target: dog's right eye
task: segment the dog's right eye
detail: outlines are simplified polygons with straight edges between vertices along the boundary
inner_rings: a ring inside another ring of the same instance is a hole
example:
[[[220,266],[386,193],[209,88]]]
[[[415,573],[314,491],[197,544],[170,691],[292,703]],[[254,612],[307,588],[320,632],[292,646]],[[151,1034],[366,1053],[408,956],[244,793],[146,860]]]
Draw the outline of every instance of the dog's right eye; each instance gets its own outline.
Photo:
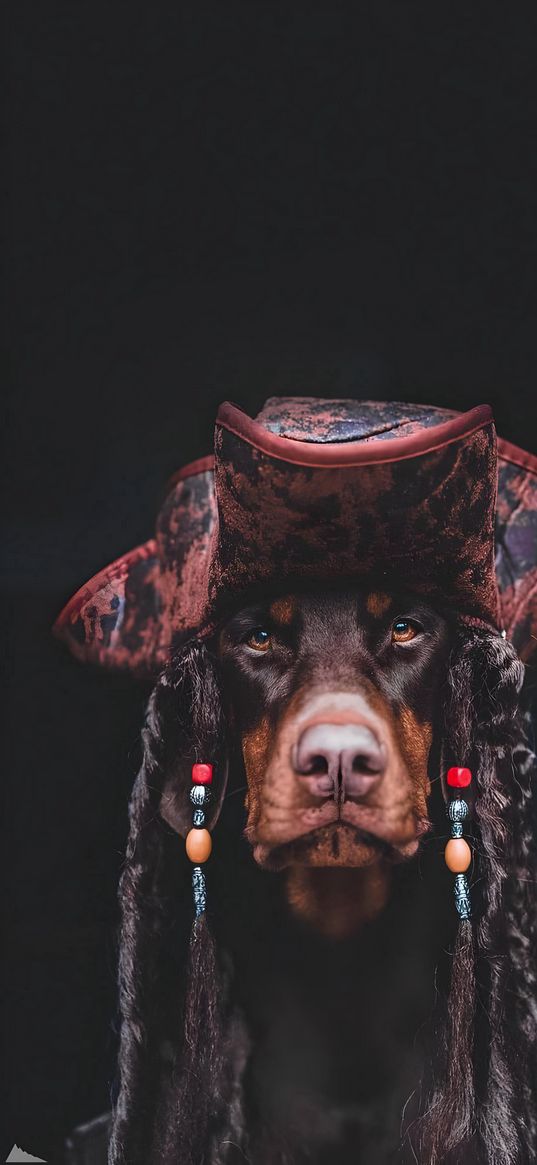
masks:
[[[247,646],[256,651],[261,652],[267,652],[270,648],[272,644],[272,640],[269,631],[262,627],[259,627],[252,630],[244,640]]]

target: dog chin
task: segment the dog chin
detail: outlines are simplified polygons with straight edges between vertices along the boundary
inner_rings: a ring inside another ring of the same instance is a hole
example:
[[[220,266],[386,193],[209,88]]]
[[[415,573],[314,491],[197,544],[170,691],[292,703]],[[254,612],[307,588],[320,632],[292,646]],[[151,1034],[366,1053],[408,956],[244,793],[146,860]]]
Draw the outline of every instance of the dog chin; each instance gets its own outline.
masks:
[[[334,867],[363,868],[382,861],[394,864],[412,857],[418,849],[419,839],[414,837],[399,845],[340,821],[332,824],[323,826],[274,846],[254,842],[253,852],[256,862],[265,869],[276,871],[291,867]]]

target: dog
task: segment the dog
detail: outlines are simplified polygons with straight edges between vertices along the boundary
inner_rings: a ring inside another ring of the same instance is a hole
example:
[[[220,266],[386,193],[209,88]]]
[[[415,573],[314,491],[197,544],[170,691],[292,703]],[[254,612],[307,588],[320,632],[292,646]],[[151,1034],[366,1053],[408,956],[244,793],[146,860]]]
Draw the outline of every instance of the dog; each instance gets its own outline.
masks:
[[[237,874],[236,852],[222,868],[223,895],[218,902],[223,944],[234,966],[235,1009],[241,1016],[243,1115],[255,1162],[299,1161],[382,1162],[399,1144],[399,1109],[412,1089],[405,1073],[418,1067],[412,1044],[418,1014],[423,1022],[432,1007],[430,962],[439,952],[432,949],[431,907],[408,903],[390,908],[391,883],[416,855],[431,826],[427,809],[432,785],[428,765],[442,729],[442,695],[452,636],[449,619],[420,598],[373,589],[335,588],[281,594],[238,610],[221,628],[213,644],[229,747],[230,789],[225,803],[233,803],[235,814],[246,784],[242,830],[259,872],[257,878]],[[184,834],[188,827],[183,789],[189,775],[172,766],[161,797],[160,813],[174,831]],[[414,941],[424,919],[429,929],[421,966]],[[228,1160],[221,1147],[229,1134],[224,1122],[210,1160]],[[438,912],[446,935],[450,923]]]

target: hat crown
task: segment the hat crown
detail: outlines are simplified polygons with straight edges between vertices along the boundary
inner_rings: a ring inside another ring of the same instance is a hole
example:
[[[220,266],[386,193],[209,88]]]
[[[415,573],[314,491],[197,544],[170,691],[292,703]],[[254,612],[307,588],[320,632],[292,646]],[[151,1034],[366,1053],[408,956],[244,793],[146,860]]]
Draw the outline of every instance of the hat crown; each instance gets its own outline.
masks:
[[[403,437],[444,423],[457,415],[455,411],[425,404],[415,404],[398,401],[369,401],[307,397],[274,396],[267,399],[256,418],[256,422],[275,435],[291,439],[321,444],[361,441],[386,440]]]

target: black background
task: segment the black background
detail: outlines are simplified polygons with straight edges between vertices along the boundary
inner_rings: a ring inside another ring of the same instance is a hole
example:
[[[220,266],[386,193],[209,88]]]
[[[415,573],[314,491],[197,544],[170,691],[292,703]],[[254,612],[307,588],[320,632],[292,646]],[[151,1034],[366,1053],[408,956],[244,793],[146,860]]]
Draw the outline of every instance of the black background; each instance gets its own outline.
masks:
[[[59,1162],[65,1132],[106,1108],[114,1058],[115,896],[125,831],[127,794],[136,769],[144,692],[128,680],[83,669],[50,637],[50,624],[70,594],[101,566],[150,535],[164,481],[182,463],[209,451],[216,405],[228,397],[254,413],[268,394],[282,392],[406,399],[463,408],[490,401],[502,436],[535,451],[537,339],[535,12],[498,5],[367,4],[246,2],[164,4],[18,3],[8,7],[8,137],[11,375],[3,460],[7,519],[3,607],[8,619],[5,775],[7,791],[7,1088],[10,1100],[5,1152],[15,1141],[34,1154]]]

